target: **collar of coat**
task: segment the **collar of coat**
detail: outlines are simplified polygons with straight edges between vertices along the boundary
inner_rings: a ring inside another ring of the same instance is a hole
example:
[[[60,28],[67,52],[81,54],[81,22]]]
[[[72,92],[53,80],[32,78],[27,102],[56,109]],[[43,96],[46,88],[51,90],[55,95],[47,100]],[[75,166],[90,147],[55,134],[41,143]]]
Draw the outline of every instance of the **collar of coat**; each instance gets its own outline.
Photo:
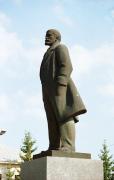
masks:
[[[56,48],[60,43],[61,42],[57,40],[52,46],[47,49],[47,52],[52,50]]]
[[[46,60],[49,56],[51,51],[52,52],[60,43],[61,42],[57,41],[50,47],[49,47],[44,55],[44,59]]]

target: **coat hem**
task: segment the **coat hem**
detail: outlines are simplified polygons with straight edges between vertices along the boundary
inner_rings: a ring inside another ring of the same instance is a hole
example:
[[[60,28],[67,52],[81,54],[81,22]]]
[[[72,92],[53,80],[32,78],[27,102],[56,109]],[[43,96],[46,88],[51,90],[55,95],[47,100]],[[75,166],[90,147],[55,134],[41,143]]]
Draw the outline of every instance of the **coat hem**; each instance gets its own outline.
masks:
[[[82,110],[81,110],[75,113],[73,113],[65,118],[64,117],[61,121],[60,119],[59,122],[60,124],[70,121],[72,117],[74,119],[75,123],[79,122],[79,120],[75,117],[78,116],[87,112],[87,111],[88,110],[84,109]]]

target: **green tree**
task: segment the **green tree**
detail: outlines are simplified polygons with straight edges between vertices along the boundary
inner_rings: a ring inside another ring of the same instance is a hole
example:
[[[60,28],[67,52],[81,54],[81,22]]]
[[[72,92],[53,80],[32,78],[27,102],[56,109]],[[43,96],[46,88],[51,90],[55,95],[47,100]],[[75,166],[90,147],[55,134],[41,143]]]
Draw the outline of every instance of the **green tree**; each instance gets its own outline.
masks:
[[[99,156],[100,158],[103,162],[104,177],[104,180],[111,180],[112,178],[112,173],[114,165],[114,160],[112,158],[112,154],[111,156],[108,148],[108,147],[106,143],[106,140],[105,140],[102,146],[102,150],[99,151],[101,152]]]
[[[7,168],[6,176],[6,180],[13,180],[14,173],[15,172],[10,169],[12,168]]]
[[[37,141],[33,140],[31,135],[30,132],[25,132],[25,136],[23,142],[23,144],[20,150],[21,150],[20,154],[20,158],[24,161],[30,161],[31,160],[33,155],[32,156],[33,152],[35,152],[37,148],[38,147],[34,147],[34,146],[36,142]]]
[[[20,175],[16,175],[15,178],[15,180],[21,180],[21,179]]]
[[[19,175],[15,175],[15,180],[21,180],[21,179],[20,175],[21,171],[20,169],[16,169],[16,170],[18,174]]]
[[[112,168],[112,175],[111,180],[114,180],[114,165]]]

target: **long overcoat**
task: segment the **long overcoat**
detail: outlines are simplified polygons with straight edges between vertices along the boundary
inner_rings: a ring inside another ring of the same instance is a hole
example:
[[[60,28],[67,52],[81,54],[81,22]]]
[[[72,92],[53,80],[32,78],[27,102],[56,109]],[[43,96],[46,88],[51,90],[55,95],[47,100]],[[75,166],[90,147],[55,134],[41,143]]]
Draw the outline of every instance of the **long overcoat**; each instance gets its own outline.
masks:
[[[71,117],[73,117],[77,116],[86,112],[86,109],[84,104],[79,94],[77,89],[72,80],[70,76],[73,69],[72,66],[68,50],[66,46],[57,42],[52,46],[50,47],[44,55],[41,65],[40,70],[40,77],[42,85],[42,90],[46,89],[48,97],[47,97],[43,95],[43,99],[44,103],[48,100],[50,101],[52,109],[56,116],[56,119],[61,122],[66,121]],[[60,94],[57,93],[57,88],[62,86]]]

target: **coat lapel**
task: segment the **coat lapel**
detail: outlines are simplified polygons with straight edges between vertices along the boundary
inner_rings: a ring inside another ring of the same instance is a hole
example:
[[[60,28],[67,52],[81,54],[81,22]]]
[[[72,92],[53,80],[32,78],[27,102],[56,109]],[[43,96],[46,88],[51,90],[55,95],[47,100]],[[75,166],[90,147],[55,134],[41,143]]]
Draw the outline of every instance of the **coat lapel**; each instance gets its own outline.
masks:
[[[44,71],[44,67],[47,66],[48,61],[49,63],[50,57],[52,54],[54,50],[60,43],[61,42],[57,41],[50,47],[49,47],[44,55],[41,65],[40,69],[40,74],[43,74],[41,72]]]
[[[48,48],[44,56],[45,61],[49,56],[50,56],[53,51],[60,43],[59,41],[56,41],[52,46]]]

